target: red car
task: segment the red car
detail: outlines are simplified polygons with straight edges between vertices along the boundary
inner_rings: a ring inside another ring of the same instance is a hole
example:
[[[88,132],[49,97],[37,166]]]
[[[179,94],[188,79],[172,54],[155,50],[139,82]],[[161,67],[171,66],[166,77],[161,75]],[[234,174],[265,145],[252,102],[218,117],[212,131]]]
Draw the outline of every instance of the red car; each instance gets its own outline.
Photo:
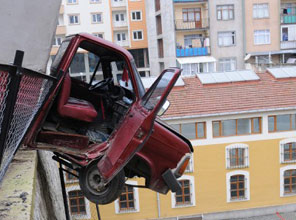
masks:
[[[120,194],[125,182],[125,177],[131,178],[136,176],[145,178],[145,187],[164,194],[171,190],[175,192],[181,188],[177,180],[183,173],[189,161],[193,149],[189,141],[159,120],[157,115],[168,107],[167,96],[181,73],[181,69],[173,68],[163,71],[149,90],[145,91],[131,54],[126,50],[107,41],[88,34],[79,34],[74,36],[67,37],[62,44],[52,64],[50,77],[55,79],[48,96],[37,115],[25,137],[24,144],[30,148],[53,151],[65,160],[72,167],[79,172],[79,181],[82,191],[90,201],[100,204],[106,204],[115,200]],[[44,90],[44,87],[36,83],[36,90]],[[87,62],[87,69],[83,69],[81,63]],[[85,75],[79,74],[79,71],[90,73]]]

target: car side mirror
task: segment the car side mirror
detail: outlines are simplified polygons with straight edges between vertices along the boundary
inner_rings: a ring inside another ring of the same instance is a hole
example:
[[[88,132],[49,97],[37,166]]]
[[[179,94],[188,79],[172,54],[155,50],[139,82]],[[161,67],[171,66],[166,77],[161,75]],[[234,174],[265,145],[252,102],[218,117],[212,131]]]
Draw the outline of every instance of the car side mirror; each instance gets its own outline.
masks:
[[[170,105],[170,103],[167,99],[159,111],[157,115],[160,116],[161,116],[166,112]]]

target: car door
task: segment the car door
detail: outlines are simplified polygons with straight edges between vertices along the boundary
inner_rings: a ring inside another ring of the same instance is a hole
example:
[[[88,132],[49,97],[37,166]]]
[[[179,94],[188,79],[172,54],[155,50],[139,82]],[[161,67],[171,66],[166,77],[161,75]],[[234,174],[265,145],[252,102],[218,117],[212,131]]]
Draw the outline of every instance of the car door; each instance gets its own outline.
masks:
[[[108,183],[129,161],[137,151],[139,151],[151,135],[155,119],[158,112],[166,100],[169,93],[180,75],[181,70],[176,68],[171,68],[163,71],[151,87],[142,98],[133,104],[118,129],[119,130],[113,132],[108,142],[108,149],[99,162],[97,166],[101,174],[104,183]]]

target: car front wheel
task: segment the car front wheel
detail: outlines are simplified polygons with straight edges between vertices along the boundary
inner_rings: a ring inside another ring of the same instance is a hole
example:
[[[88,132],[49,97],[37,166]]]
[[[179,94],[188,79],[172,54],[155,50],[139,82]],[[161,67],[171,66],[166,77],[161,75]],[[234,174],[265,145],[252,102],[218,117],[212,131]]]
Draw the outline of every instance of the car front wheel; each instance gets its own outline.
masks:
[[[112,202],[118,198],[122,190],[125,183],[125,177],[124,172],[122,169],[107,185],[103,185],[101,181],[101,177],[98,169],[97,166],[98,161],[93,162],[87,166],[81,169],[79,173],[79,181],[80,187],[87,199],[94,203],[99,204],[108,204]]]

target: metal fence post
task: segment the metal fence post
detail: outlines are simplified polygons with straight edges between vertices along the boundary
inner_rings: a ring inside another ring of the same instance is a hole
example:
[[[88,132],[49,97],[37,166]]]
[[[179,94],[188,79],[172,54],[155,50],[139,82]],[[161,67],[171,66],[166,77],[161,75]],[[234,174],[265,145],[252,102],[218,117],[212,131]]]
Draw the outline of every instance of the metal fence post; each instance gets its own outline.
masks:
[[[20,69],[22,65],[24,55],[24,51],[21,51],[17,50],[15,56],[13,66],[10,70],[8,74],[12,77],[8,86],[8,92],[6,108],[5,108],[3,116],[4,118],[1,129],[0,140],[0,166],[3,162],[3,156],[5,149],[5,144],[8,132],[12,118],[19,88],[20,83],[21,79],[21,73]],[[1,178],[0,176],[0,180],[1,182]]]
[[[63,163],[59,162],[59,172],[61,184],[63,198],[64,202],[64,206],[65,210],[66,220],[70,220],[69,209],[67,199],[66,191],[65,187],[65,183],[63,173],[63,169],[62,164]]]

